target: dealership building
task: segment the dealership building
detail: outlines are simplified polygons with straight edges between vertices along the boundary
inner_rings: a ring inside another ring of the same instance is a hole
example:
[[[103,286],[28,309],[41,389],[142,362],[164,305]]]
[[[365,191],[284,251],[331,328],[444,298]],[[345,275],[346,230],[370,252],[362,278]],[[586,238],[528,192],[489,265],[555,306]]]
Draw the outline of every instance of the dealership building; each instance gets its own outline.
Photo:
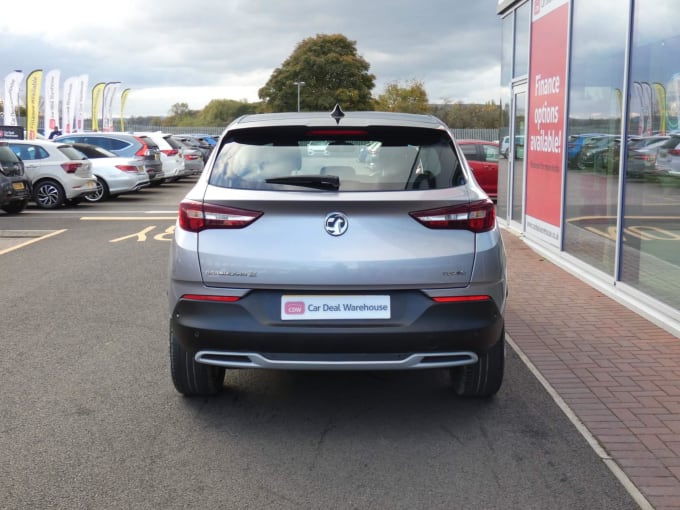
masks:
[[[521,235],[546,257],[680,337],[680,29],[677,0],[498,0],[497,13],[502,19],[501,105],[502,111],[501,133],[508,135],[509,147],[507,158],[500,158],[497,212],[501,224]]]

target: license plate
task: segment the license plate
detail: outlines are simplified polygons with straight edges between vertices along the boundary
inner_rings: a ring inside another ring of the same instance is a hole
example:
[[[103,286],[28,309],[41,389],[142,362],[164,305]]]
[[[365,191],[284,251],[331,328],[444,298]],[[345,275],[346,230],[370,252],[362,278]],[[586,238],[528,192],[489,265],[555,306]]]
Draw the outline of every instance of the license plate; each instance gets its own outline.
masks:
[[[281,299],[281,320],[322,320],[345,319],[389,319],[391,315],[391,304],[389,295],[320,295],[284,295]]]
[[[25,189],[24,183],[22,182],[16,182],[12,183],[13,190],[21,191]]]

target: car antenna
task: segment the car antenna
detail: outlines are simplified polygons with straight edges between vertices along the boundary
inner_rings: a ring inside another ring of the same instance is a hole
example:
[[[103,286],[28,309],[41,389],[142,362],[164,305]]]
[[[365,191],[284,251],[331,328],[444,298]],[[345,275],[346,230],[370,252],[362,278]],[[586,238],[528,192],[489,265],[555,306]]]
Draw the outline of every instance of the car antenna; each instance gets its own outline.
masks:
[[[334,108],[331,113],[331,117],[335,119],[336,120],[336,124],[339,124],[340,120],[345,116],[345,114],[342,110],[339,104],[336,104]]]

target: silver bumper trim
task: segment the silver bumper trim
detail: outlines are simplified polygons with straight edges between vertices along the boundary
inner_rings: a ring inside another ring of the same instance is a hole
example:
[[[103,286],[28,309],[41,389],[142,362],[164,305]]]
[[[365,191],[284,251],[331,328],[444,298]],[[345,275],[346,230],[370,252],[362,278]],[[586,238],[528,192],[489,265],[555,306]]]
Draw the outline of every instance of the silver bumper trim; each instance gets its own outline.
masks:
[[[393,357],[376,355],[356,356],[336,354],[332,354],[327,357],[323,355],[286,355],[284,359],[281,355],[274,357],[274,355],[267,356],[259,353],[254,353],[206,350],[197,352],[194,360],[199,363],[230,368],[255,368],[301,370],[389,370],[439,368],[460,366],[478,363],[478,356],[473,352],[468,351],[427,353],[416,353],[397,359]]]

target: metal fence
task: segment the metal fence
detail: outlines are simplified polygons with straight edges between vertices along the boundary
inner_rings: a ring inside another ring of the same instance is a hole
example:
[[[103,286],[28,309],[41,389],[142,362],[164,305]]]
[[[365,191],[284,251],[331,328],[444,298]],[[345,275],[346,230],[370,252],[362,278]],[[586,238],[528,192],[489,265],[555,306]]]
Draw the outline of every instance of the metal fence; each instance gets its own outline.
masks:
[[[477,129],[473,128],[467,129],[456,129],[452,128],[451,131],[456,139],[460,140],[469,139],[476,139],[488,141],[493,141],[497,142],[500,141],[499,134],[499,129]]]

